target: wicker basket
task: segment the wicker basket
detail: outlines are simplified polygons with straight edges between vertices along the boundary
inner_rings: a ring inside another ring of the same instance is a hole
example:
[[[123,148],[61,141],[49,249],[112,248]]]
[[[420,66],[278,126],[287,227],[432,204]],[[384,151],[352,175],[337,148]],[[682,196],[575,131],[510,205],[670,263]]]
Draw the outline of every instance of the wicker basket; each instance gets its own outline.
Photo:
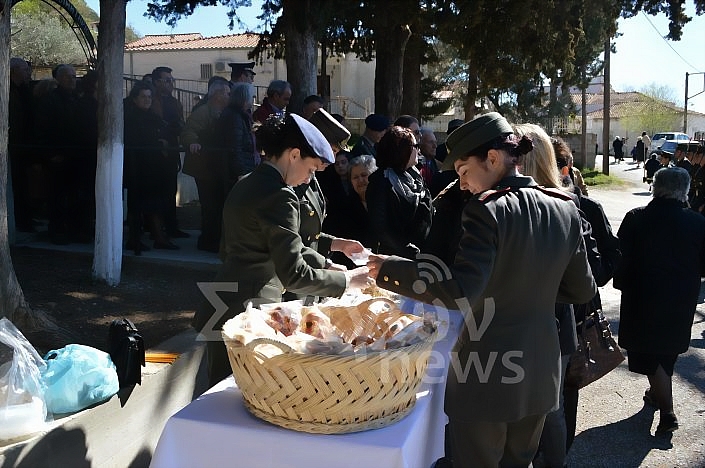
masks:
[[[426,370],[430,353],[436,333],[426,340],[402,348],[357,355],[342,356],[298,353],[284,343],[265,338],[256,339],[244,345],[223,335],[236,382],[243,395],[246,408],[256,416],[273,424],[298,431],[328,434],[356,432],[384,427],[403,418],[412,410],[416,400],[416,393]],[[333,324],[344,336],[354,329],[379,333],[379,324],[368,320],[369,315],[364,313],[374,303],[380,301],[372,299],[354,308],[320,309],[329,315]],[[282,349],[282,354],[267,357],[257,351],[257,347],[263,344],[272,344]],[[394,316],[387,315],[384,322],[391,323]]]

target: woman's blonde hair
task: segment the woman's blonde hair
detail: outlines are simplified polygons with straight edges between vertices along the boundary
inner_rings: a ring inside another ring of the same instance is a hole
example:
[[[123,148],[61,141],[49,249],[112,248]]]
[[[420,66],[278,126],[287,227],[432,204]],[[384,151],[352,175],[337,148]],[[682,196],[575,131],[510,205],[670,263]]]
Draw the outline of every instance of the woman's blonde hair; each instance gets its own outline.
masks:
[[[532,176],[537,183],[546,187],[557,188],[562,188],[560,181],[560,173],[558,169],[555,153],[550,136],[539,126],[534,124],[517,124],[513,126],[515,134],[519,136],[528,136],[533,142],[533,150],[524,155],[522,162],[522,174]]]

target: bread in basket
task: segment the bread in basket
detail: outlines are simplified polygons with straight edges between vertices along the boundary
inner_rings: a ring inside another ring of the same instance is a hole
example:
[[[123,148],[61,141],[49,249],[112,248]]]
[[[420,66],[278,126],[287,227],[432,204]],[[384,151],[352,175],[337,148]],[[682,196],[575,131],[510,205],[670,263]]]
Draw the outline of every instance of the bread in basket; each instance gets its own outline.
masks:
[[[245,405],[252,414],[266,421],[287,428],[305,432],[330,434],[355,432],[384,427],[401,419],[412,410],[416,400],[416,394],[423,378],[436,334],[435,330],[422,340],[401,348],[347,355],[309,354],[296,351],[282,340],[267,338],[255,338],[245,343],[234,338],[235,334],[224,331],[223,336],[236,382],[243,395]],[[355,306],[319,306],[345,341],[349,341],[359,336],[380,337],[389,331],[389,327],[404,315],[390,299],[377,298],[365,301]],[[272,345],[281,350],[280,354],[258,352],[263,345]],[[421,321],[421,317],[405,316],[412,321]]]

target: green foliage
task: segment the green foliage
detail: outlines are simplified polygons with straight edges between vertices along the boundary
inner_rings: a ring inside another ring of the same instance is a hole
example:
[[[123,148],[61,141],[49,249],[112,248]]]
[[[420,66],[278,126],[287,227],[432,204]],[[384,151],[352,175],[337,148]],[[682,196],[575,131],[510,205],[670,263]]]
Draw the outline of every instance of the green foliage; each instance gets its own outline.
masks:
[[[13,55],[24,57],[36,65],[52,66],[61,63],[82,64],[86,62],[86,57],[77,37],[68,22],[72,20],[64,10],[52,2],[45,2],[41,0],[22,0],[12,8],[12,34],[11,45]],[[86,4],[85,0],[72,0],[72,5],[81,16],[96,40],[97,38],[97,25],[99,21],[99,15]],[[133,41],[140,37],[131,27],[126,27],[126,40]]]
[[[585,169],[580,171],[587,186],[622,186],[628,183],[619,177],[606,175],[594,169]]]
[[[624,128],[632,132],[637,133],[645,131],[652,135],[658,132],[678,129],[682,121],[682,114],[673,104],[675,93],[673,89],[667,86],[651,84],[641,90],[638,112],[633,113],[623,119],[623,124]]]
[[[86,59],[80,44],[73,31],[69,28],[58,18],[52,15],[44,16],[33,14],[17,14],[13,10],[11,30],[11,55],[23,58],[36,66],[53,66],[60,63],[80,64],[85,63]]]

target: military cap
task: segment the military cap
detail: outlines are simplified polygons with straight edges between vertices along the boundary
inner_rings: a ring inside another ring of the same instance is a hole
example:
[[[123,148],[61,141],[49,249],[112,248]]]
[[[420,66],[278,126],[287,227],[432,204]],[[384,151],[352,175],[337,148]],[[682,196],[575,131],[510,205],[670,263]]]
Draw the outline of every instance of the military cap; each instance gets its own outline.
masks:
[[[386,116],[379,114],[371,114],[366,117],[365,122],[366,127],[367,127],[374,131],[382,131],[387,129],[390,125],[390,120]]]
[[[678,143],[677,145],[677,149],[678,151],[687,152],[688,150],[688,143]]]
[[[333,117],[333,116],[323,109],[318,109],[311,117],[309,120],[324,136],[331,145],[336,145],[342,150],[347,150],[347,142],[351,135],[349,131]]]
[[[507,120],[500,114],[496,112],[491,112],[477,117],[459,127],[449,135],[446,141],[446,145],[448,149],[448,154],[443,163],[443,170],[449,170],[453,169],[455,161],[464,156],[469,155],[475,150],[498,137],[514,133],[513,129]]]
[[[328,141],[320,131],[310,122],[298,115],[294,114],[289,114],[301,132],[309,146],[314,152],[313,156],[315,156],[327,163],[331,164],[335,163],[335,157],[332,151],[330,143]]]
[[[253,75],[257,75],[256,74],[253,69],[255,65],[255,61],[250,61],[252,62],[232,63],[228,63],[232,70],[232,72],[239,72],[246,71],[252,73]]]

